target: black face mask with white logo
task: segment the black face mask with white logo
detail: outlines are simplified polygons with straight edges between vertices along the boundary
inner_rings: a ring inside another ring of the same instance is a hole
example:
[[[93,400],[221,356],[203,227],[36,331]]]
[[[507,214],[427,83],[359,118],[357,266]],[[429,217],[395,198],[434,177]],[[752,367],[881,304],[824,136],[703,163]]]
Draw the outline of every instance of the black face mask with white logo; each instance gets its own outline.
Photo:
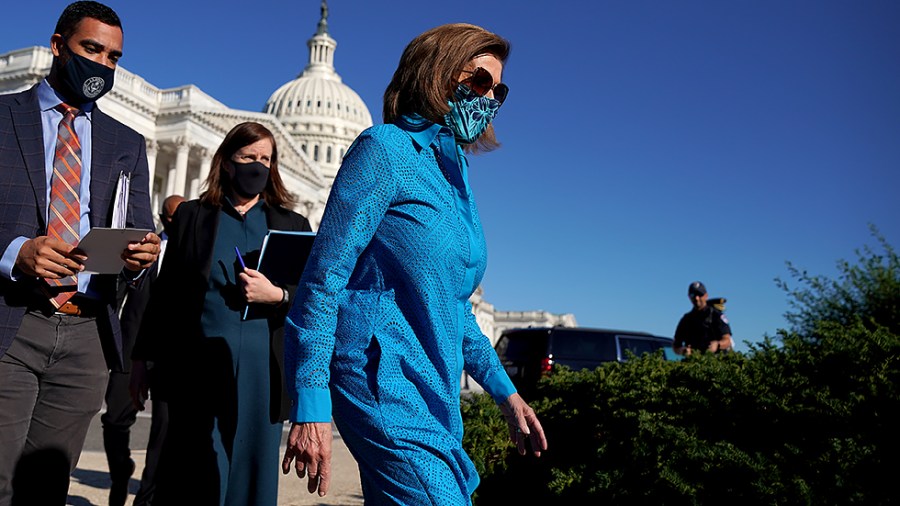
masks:
[[[269,168],[260,162],[240,163],[230,161],[228,167],[228,173],[230,177],[234,191],[243,198],[252,198],[261,193],[265,190],[269,174]]]
[[[58,75],[65,90],[60,90],[65,97],[69,105],[78,106],[95,101],[112,89],[114,80],[115,70],[72,52],[64,42],[66,49],[70,56],[68,61],[58,69]]]

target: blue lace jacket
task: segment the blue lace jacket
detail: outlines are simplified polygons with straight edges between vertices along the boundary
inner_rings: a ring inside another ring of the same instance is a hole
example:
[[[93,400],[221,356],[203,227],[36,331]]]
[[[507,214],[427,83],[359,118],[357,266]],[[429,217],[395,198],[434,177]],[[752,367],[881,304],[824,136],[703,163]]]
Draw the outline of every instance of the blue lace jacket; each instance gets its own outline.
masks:
[[[461,439],[462,427],[459,412],[460,379],[463,368],[500,403],[515,391],[487,337],[479,330],[468,299],[483,278],[486,256],[483,231],[467,179],[467,161],[449,129],[415,116],[407,116],[395,124],[378,125],[365,130],[349,149],[334,182],[318,234],[287,321],[285,339],[287,380],[292,399],[291,421],[299,422],[330,422],[333,404],[336,421],[345,413],[350,416],[372,417],[393,427],[419,428],[433,424]]]

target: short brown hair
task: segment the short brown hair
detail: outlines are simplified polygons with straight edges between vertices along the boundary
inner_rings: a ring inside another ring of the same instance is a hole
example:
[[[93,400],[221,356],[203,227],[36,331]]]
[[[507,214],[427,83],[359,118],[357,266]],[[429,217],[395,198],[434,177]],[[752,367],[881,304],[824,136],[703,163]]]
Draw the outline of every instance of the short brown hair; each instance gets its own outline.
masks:
[[[261,195],[267,204],[271,206],[281,206],[290,208],[295,204],[296,200],[294,196],[288,192],[279,174],[277,147],[274,136],[270,130],[261,124],[254,122],[245,122],[237,125],[228,132],[213,157],[209,173],[206,182],[207,190],[200,195],[200,200],[221,208],[223,198],[231,192],[230,181],[225,164],[240,149],[264,139],[268,139],[272,144],[273,150],[269,169],[269,176],[266,186]]]
[[[456,86],[459,73],[471,59],[479,55],[491,53],[505,64],[510,51],[510,45],[507,40],[476,25],[459,23],[442,25],[427,31],[413,39],[405,49],[393,77],[384,94],[383,118],[385,123],[395,122],[402,115],[416,113],[435,123],[444,124],[444,117],[449,111],[448,103]],[[498,147],[492,125],[485,132],[472,147],[473,151],[486,151]]]

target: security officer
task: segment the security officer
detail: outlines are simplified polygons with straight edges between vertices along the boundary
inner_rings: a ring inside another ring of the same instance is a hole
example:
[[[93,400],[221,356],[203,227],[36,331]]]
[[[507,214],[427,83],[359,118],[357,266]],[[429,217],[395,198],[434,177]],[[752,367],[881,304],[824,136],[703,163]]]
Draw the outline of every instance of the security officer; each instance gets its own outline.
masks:
[[[727,319],[723,313],[709,304],[707,291],[703,283],[696,281],[689,285],[688,295],[693,306],[692,310],[684,315],[679,322],[674,337],[673,348],[676,353],[687,356],[691,354],[692,350],[706,350],[712,352],[728,350],[732,348],[731,330]]]

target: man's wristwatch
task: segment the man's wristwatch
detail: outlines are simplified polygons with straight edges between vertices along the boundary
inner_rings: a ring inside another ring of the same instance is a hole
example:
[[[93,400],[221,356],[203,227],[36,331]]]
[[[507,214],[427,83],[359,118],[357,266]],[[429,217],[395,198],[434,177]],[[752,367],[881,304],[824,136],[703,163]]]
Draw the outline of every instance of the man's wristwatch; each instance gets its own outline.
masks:
[[[283,296],[281,300],[276,306],[276,307],[280,307],[288,303],[289,299],[290,296],[288,291],[286,288],[282,287]]]

